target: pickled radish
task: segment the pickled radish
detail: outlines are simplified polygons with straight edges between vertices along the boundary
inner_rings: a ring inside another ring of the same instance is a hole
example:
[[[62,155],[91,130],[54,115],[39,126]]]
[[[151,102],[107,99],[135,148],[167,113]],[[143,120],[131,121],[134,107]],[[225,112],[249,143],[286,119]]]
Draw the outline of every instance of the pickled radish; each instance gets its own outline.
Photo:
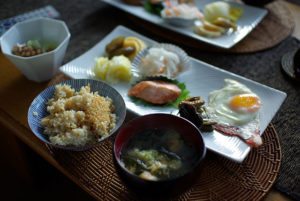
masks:
[[[123,81],[127,82],[130,81],[131,77],[131,64],[130,60],[126,57],[122,55],[120,56],[115,56],[110,60],[106,57],[100,57],[96,59],[96,63],[93,69],[94,72],[96,77],[108,82],[113,83],[120,82],[118,81]]]
[[[107,69],[108,71],[110,61],[109,60],[107,57],[98,57],[100,58],[96,58],[96,63],[93,70],[95,74],[95,76],[103,80],[106,80]]]
[[[127,82],[130,81],[131,77],[131,64],[130,60],[126,57],[121,55],[122,56],[117,56],[113,57],[110,63],[106,76],[106,80],[112,83],[118,82],[119,81],[123,81]]]

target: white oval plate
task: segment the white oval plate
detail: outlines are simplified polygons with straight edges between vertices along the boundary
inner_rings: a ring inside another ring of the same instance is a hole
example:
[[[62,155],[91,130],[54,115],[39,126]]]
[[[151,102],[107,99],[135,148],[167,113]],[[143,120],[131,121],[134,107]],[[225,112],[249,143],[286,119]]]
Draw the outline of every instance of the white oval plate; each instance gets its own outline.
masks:
[[[191,38],[213,45],[221,48],[228,49],[232,47],[240,41],[254,29],[261,21],[266,15],[268,11],[264,8],[260,8],[238,3],[227,1],[230,5],[243,9],[243,14],[237,22],[237,31],[231,33],[225,34],[219,37],[215,38],[210,38],[201,36],[193,32],[193,27],[181,27],[175,26],[165,21],[162,17],[152,14],[148,12],[141,6],[133,6],[125,3],[121,0],[101,0],[104,2],[131,14],[142,19],[150,22],[157,25]],[[197,0],[195,2],[200,11],[203,11],[205,5],[213,2],[218,0]]]

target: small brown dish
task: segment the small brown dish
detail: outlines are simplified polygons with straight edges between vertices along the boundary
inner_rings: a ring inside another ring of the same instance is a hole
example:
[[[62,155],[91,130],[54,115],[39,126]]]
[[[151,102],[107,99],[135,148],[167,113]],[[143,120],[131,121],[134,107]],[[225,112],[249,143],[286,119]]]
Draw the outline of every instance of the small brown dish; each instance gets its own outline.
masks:
[[[113,150],[116,168],[120,177],[129,188],[139,196],[154,197],[157,199],[166,199],[171,196],[175,196],[187,190],[198,178],[201,168],[203,160],[206,154],[206,148],[200,131],[190,122],[180,117],[174,115],[161,113],[159,114],[152,114],[138,117],[134,119],[121,128],[116,137]],[[162,156],[154,155],[155,163],[151,164],[151,168],[147,169],[148,161],[144,161],[144,158],[151,158],[147,149],[154,150],[155,153],[167,153],[168,157],[172,158],[172,165],[165,163],[173,168],[176,164],[175,159],[181,161],[182,168],[172,172],[164,168],[156,175],[155,169],[152,173],[153,164],[164,163],[163,160],[159,161]],[[133,166],[128,165],[126,158],[132,150],[138,150],[142,153],[143,157],[136,160],[142,164],[142,174],[135,174],[139,171],[133,172],[132,169]],[[178,142],[183,143],[179,149],[173,146],[177,139],[183,140]],[[150,177],[143,177],[145,170],[154,175]],[[170,133],[173,132],[177,133],[174,138]]]
[[[284,55],[283,56],[281,60],[281,65],[284,72],[291,78],[296,81],[300,81],[300,48],[297,50],[296,50],[288,52]]]

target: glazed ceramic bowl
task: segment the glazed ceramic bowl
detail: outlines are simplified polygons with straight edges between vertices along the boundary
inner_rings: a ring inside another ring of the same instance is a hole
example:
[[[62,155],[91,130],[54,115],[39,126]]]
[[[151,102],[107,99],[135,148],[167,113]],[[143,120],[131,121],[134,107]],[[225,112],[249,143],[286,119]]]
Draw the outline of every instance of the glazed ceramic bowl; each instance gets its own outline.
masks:
[[[37,82],[41,82],[46,81],[52,78],[58,71],[58,67],[60,67],[62,63],[69,41],[70,37],[70,33],[66,25],[63,21],[47,18],[36,18],[17,23],[6,32],[4,34],[0,39],[2,52],[24,75],[28,79]],[[13,54],[12,50],[15,45],[25,43],[30,40],[48,41],[55,44],[56,48],[54,50],[41,54],[35,56],[27,57],[18,56]]]
[[[47,108],[47,103],[49,99],[53,97],[55,90],[55,85],[51,86],[47,88],[38,95],[32,102],[29,108],[28,113],[28,123],[34,135],[38,138],[43,142],[54,147],[67,150],[80,151],[86,150],[98,145],[116,132],[122,124],[125,118],[126,114],[126,108],[125,103],[122,97],[114,88],[107,84],[103,82],[94,80],[86,79],[77,79],[73,80],[69,80],[65,81],[57,84],[68,84],[78,92],[82,86],[90,85],[91,92],[98,92],[99,96],[107,97],[111,98],[113,104],[115,108],[114,112],[116,116],[116,120],[115,127],[111,130],[109,135],[100,139],[96,143],[89,144],[82,146],[64,146],[55,144],[50,141],[48,135],[44,135],[44,128],[41,124],[41,120],[45,117],[49,115]]]
[[[150,196],[173,195],[182,192],[191,186],[195,181],[197,179],[201,169],[201,164],[206,154],[206,148],[200,131],[190,122],[183,118],[169,114],[157,113],[138,117],[132,120],[120,129],[115,139],[114,148],[114,156],[116,167],[121,178],[128,186],[132,190],[140,194]],[[122,154],[124,150],[134,137],[147,129],[171,129],[179,134],[188,144],[196,149],[196,159],[192,166],[183,174],[161,180],[156,180],[156,181],[144,179],[134,174],[127,169],[122,159]]]

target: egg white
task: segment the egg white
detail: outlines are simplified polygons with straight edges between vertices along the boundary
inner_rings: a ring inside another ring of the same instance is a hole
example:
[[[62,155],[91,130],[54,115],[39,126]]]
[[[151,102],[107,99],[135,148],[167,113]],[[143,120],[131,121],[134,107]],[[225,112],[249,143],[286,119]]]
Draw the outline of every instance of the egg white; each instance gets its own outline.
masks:
[[[229,79],[225,79],[225,85],[222,89],[216,90],[210,93],[208,98],[208,102],[207,111],[211,119],[223,124],[235,126],[239,126],[244,125],[254,120],[258,122],[258,112],[244,112],[236,111],[232,110],[229,106],[229,102],[230,102],[233,96],[244,94],[251,94],[257,96],[257,95],[244,85],[234,80]]]

